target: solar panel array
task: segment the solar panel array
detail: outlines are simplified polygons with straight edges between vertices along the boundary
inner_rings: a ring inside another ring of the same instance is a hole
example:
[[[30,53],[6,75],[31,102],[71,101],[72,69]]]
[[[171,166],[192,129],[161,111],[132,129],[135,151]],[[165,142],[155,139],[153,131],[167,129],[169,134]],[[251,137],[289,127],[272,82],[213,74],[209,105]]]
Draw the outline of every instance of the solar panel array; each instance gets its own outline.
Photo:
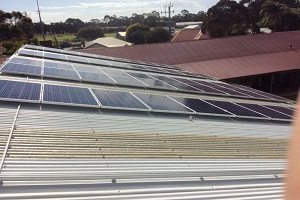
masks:
[[[260,119],[291,120],[292,118],[292,111],[284,106],[274,106],[228,102],[230,101],[205,100],[198,98],[191,98],[177,97],[165,95],[157,95],[138,92],[118,91],[92,88],[57,85],[40,83],[22,82],[7,80],[0,80],[0,99],[5,100],[11,100],[23,102],[28,102],[48,104],[64,105],[88,107],[92,107],[106,109],[111,109],[130,110],[156,112],[193,114],[232,117],[256,118]]]
[[[58,61],[56,61],[49,59],[37,59],[30,57],[18,56],[14,56],[1,68],[1,72],[16,74],[21,74],[31,76],[36,76],[69,80],[73,81],[106,84],[130,87],[146,88],[173,91],[178,91],[190,93],[209,94],[225,96],[233,96],[245,98],[260,99],[276,101],[288,101],[287,99],[252,89],[247,87],[232,85],[217,81],[213,81],[206,79],[202,79],[188,78],[184,76],[173,76],[161,73],[159,74],[133,70],[126,70],[118,68],[100,66],[96,66],[88,64],[82,64]],[[19,52],[23,51],[30,51],[22,48]],[[63,57],[65,55],[56,54]],[[125,63],[120,63],[123,64],[128,65]]]

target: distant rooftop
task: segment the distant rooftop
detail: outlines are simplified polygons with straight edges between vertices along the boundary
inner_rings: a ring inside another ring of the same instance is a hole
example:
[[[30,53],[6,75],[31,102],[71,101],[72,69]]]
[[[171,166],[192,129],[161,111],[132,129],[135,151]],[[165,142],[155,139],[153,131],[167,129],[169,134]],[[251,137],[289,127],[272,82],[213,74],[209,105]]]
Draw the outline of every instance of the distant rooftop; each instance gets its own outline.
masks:
[[[107,47],[109,48],[114,47],[118,47],[129,46],[133,44],[116,38],[110,37],[102,37],[104,38],[99,38],[92,41],[86,43],[85,48],[90,48],[103,47]]]

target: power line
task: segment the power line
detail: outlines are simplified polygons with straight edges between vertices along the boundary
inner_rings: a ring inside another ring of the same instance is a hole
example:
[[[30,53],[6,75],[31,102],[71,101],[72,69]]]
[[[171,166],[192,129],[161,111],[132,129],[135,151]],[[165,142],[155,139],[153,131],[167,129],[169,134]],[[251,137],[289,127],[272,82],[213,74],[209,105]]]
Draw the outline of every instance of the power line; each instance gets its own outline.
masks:
[[[39,3],[38,0],[36,0],[38,11],[37,12],[39,16],[40,23],[41,31],[44,41],[45,41],[45,37],[43,25],[41,17],[41,12],[39,7]]]

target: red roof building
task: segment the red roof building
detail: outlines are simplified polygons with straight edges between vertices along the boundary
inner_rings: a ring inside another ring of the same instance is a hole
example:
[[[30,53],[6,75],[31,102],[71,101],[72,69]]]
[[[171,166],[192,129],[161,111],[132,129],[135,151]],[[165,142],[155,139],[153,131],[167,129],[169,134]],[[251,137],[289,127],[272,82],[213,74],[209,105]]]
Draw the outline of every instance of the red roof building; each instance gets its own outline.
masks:
[[[290,32],[281,32],[269,34],[248,35],[214,39],[152,44],[140,45],[110,49],[99,49],[83,50],[84,52],[115,57],[152,62],[175,65],[195,73],[207,75],[220,79],[247,85],[259,89],[269,92],[273,92],[277,94],[282,94],[295,97],[300,85],[300,80],[296,77],[300,77],[300,31],[292,31]],[[274,83],[280,83],[279,86]]]

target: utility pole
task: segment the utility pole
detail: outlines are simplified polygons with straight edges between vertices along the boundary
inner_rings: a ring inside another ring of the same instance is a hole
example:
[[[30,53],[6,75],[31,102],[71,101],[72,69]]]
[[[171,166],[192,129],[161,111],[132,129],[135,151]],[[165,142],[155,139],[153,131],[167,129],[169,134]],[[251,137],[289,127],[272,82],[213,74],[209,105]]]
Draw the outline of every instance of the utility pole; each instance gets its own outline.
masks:
[[[36,0],[38,11],[37,12],[39,16],[40,23],[41,31],[43,38],[44,42],[45,40],[45,35],[42,21],[41,16],[41,12],[39,6],[38,0]]]

